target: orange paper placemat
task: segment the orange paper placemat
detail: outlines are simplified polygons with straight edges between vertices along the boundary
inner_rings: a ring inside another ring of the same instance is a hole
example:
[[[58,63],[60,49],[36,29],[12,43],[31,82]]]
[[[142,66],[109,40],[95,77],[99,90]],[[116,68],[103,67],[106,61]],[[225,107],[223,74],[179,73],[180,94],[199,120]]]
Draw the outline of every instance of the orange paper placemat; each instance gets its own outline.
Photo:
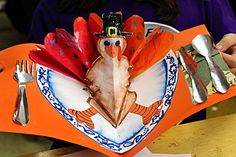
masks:
[[[182,71],[179,69],[178,83],[172,100],[172,104],[163,118],[154,129],[142,142],[126,153],[120,154],[115,153],[101,146],[86,136],[75,128],[62,117],[47,101],[41,94],[35,81],[27,85],[27,91],[30,116],[30,121],[28,125],[24,127],[16,124],[12,120],[16,102],[17,92],[17,83],[13,79],[13,75],[16,59],[28,59],[28,55],[31,50],[36,48],[35,44],[23,44],[11,47],[0,52],[0,61],[4,66],[4,71],[0,75],[0,85],[1,89],[0,94],[0,103],[1,107],[0,112],[0,131],[5,132],[24,133],[29,134],[46,136],[56,138],[78,144],[98,151],[110,156],[132,156],[142,149],[158,136],[169,128],[192,114],[218,102],[229,98],[236,95],[236,86],[232,86],[226,94],[216,94],[209,96],[209,99],[204,104],[198,105],[193,105],[187,84]],[[205,27],[203,25],[182,32],[175,35],[175,44],[173,48],[175,51],[181,46],[188,44],[198,34],[204,34],[208,33]]]

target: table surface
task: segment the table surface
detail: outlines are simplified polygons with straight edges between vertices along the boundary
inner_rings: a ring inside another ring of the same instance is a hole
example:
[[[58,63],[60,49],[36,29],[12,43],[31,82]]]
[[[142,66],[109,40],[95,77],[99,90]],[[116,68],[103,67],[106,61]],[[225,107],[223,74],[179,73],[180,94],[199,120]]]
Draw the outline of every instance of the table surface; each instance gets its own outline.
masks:
[[[182,154],[188,154],[186,153],[192,154],[192,157],[227,157],[231,156],[236,153],[236,114],[232,114],[230,115],[218,117],[196,122],[175,126],[170,129],[157,138],[152,143],[148,145],[149,150],[154,153]],[[26,155],[23,157],[54,157],[71,153],[81,150],[81,147],[77,146],[68,147],[52,150]]]
[[[209,119],[173,127],[152,142],[148,147],[153,153],[162,153],[179,154],[184,153],[182,154],[188,153],[192,154],[192,157],[228,157],[236,154],[236,114],[229,115],[210,119]]]

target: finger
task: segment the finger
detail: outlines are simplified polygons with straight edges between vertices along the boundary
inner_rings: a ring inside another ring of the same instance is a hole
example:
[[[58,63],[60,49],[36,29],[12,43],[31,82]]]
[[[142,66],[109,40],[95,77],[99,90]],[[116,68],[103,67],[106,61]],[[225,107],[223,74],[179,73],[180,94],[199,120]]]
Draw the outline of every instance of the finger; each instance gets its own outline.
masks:
[[[224,52],[221,53],[226,53],[231,55],[235,55],[236,53],[236,45],[229,48],[229,49]]]
[[[223,52],[227,51],[229,48],[235,45],[236,45],[236,34],[230,33],[231,34],[226,34],[216,45],[215,47],[220,51]]]
[[[236,53],[236,45],[230,48],[230,53],[233,55],[235,55]]]
[[[236,55],[230,55],[225,53],[221,53],[222,56],[224,60],[230,68],[236,68]]]
[[[235,76],[236,74],[236,68],[231,68],[230,70]]]

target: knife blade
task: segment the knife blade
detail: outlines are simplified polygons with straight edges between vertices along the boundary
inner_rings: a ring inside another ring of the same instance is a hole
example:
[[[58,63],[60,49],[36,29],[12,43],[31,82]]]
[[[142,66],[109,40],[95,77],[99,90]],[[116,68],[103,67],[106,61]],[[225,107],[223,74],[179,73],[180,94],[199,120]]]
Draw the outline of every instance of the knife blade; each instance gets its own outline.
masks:
[[[196,71],[197,71],[197,67],[198,65],[194,60],[188,53],[185,49],[184,47],[181,47],[179,51],[179,58],[182,65],[184,69],[185,69],[189,76],[191,80],[192,90],[192,97],[194,101],[195,102],[200,104],[201,103],[205,102],[207,100],[208,96],[206,87],[203,82],[199,76]]]

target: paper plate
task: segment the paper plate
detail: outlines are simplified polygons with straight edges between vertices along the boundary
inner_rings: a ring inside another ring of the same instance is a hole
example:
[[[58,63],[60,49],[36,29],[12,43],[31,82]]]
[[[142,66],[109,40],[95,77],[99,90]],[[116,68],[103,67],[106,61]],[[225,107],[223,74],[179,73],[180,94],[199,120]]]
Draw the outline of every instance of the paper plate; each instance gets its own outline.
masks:
[[[94,116],[90,117],[94,125],[94,128],[90,128],[87,124],[82,122],[80,123],[77,121],[75,116],[71,115],[68,111],[68,109],[73,109],[77,111],[85,111],[91,107],[87,101],[90,96],[89,92],[85,90],[86,86],[84,84],[41,65],[37,65],[37,83],[41,92],[54,108],[70,123],[80,131],[101,145],[117,153],[123,153],[129,150],[141,142],[153,129],[160,121],[167,111],[171,103],[171,99],[174,93],[178,75],[178,62],[174,53],[170,50],[167,56],[155,64],[140,75],[131,80],[130,91],[135,91],[137,95],[136,103],[148,108],[149,106],[158,101],[163,100],[162,104],[158,108],[158,113],[151,117],[149,123],[144,125],[142,121],[142,116],[133,113],[129,113],[118,127],[114,128],[110,123],[99,114],[95,114]],[[162,25],[157,23],[147,22],[145,25],[147,34],[156,27]],[[169,27],[161,26],[166,29],[172,29]],[[174,28],[172,32],[177,32]]]
[[[179,33],[179,31],[171,26],[165,24],[153,22],[144,22],[145,30],[145,36],[147,36],[151,31],[152,33],[152,29],[153,31],[156,27],[161,26],[162,28],[160,31],[166,30],[174,34]]]
[[[87,102],[87,100],[90,96],[89,92],[83,89],[87,87],[83,84],[73,79],[63,75],[48,68],[40,65],[37,66],[37,83],[41,92],[54,108],[70,123],[80,131],[101,145],[117,153],[123,153],[129,150],[142,141],[160,121],[167,111],[170,105],[172,97],[174,93],[178,75],[178,62],[173,52],[171,50],[164,59],[151,67],[142,74],[131,80],[131,85],[129,90],[137,92],[137,98],[136,103],[148,107],[158,100],[163,100],[163,103],[158,107],[159,113],[152,117],[150,121],[147,125],[143,125],[141,116],[130,113],[126,116],[123,122],[116,128],[115,128],[99,114],[97,114],[91,117],[95,127],[94,129],[87,126],[86,123],[78,123],[75,116],[71,115],[68,111],[68,109],[73,109],[79,111],[83,111],[91,107]]]

